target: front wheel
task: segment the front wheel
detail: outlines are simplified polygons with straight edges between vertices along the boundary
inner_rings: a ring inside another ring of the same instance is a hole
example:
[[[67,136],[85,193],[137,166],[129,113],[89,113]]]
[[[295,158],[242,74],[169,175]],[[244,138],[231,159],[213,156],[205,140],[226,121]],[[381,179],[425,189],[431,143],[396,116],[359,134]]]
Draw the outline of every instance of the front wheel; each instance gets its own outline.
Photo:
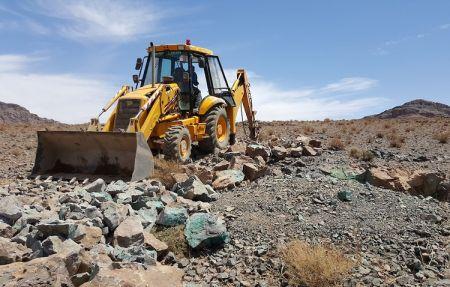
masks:
[[[186,127],[182,126],[174,126],[169,128],[166,133],[164,139],[163,150],[163,154],[169,159],[175,160],[175,161],[183,163],[189,160],[191,153],[192,142],[189,131]]]
[[[222,149],[227,148],[229,144],[230,134],[230,126],[227,114],[225,109],[222,105],[217,107],[213,108],[205,115],[204,120],[206,124],[206,134],[208,137],[200,141],[199,142],[199,147],[202,151],[207,152],[213,152],[215,148]]]

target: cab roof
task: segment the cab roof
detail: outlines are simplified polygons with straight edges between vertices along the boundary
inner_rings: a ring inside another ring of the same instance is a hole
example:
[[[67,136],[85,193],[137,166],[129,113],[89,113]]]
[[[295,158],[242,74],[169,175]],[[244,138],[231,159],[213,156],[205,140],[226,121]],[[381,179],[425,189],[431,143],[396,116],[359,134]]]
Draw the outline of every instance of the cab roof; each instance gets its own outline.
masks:
[[[169,51],[191,51],[199,53],[205,55],[213,55],[213,53],[211,50],[204,48],[192,45],[178,44],[170,44],[168,45],[155,45],[156,52]],[[148,47],[146,51],[151,52],[151,47]]]

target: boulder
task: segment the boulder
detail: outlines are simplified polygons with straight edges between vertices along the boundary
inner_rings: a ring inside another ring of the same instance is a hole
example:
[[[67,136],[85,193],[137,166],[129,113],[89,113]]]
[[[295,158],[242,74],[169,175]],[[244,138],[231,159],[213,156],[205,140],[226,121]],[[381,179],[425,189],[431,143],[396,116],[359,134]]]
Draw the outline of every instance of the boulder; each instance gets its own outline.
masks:
[[[158,239],[152,234],[148,232],[144,232],[144,245],[146,248],[150,248],[152,250],[156,251],[158,258],[162,258],[168,251],[168,245],[164,242],[163,242]]]
[[[245,175],[245,178],[252,181],[263,176],[267,173],[267,166],[257,166],[256,164],[250,163],[245,163],[243,167],[243,171]]]
[[[131,286],[142,287],[146,286],[151,287],[151,286],[166,287],[183,287],[182,283],[183,271],[175,267],[163,265],[157,265],[146,270],[124,269],[117,269],[111,270],[103,267],[94,278],[93,280],[82,285],[82,287],[98,287],[121,286]],[[133,273],[133,277],[129,275]]]
[[[344,190],[339,192],[338,193],[337,195],[339,200],[348,202],[351,201],[352,201],[352,192],[348,190]]]
[[[81,244],[82,246],[86,248],[90,248],[97,244],[101,242],[102,238],[102,229],[98,227],[94,226],[90,226],[79,224],[72,228],[71,227],[71,231],[69,233],[69,238],[70,238],[77,243]]]
[[[246,155],[251,157],[253,158],[257,156],[261,156],[265,161],[267,161],[271,154],[270,148],[259,144],[250,144],[248,145],[247,146],[245,152]]]
[[[49,236],[43,241],[42,242],[42,247],[44,256],[49,256],[53,254],[55,254],[61,251],[63,243],[63,238],[62,238],[58,236]]]
[[[243,165],[247,163],[253,163],[253,159],[251,157],[243,155],[238,155],[240,156],[235,156],[231,158],[229,166],[229,169],[238,170],[242,171],[243,169]]]
[[[125,182],[121,180],[116,180],[118,181],[112,182],[107,186],[105,191],[112,196],[114,196],[120,193],[121,193],[125,192],[128,188],[128,186]]]
[[[145,266],[151,266],[156,265],[157,259],[157,255],[156,251],[146,249],[146,247],[142,245],[134,245],[136,246],[131,246],[127,248],[122,247],[118,246],[115,246],[112,252],[112,255],[115,260],[126,263],[130,263],[134,262],[143,264]]]
[[[303,154],[303,147],[299,146],[300,147],[296,147],[289,149],[289,153],[290,157],[292,157],[297,158],[302,156]]]
[[[165,226],[175,226],[179,225],[184,224],[188,217],[188,214],[185,208],[181,207],[170,207],[168,206],[164,208],[164,209],[159,215],[157,222],[157,224]]]
[[[141,221],[143,227],[146,228],[151,229],[156,222],[158,217],[158,212],[156,208],[157,207],[152,206],[151,208],[142,208],[138,210],[137,214],[139,217]]]
[[[194,213],[187,220],[184,233],[187,241],[190,247],[194,249],[208,248],[211,249],[219,247],[226,243],[228,243],[230,239],[229,233],[228,233],[223,221],[216,216],[208,213]]]
[[[54,255],[47,257],[37,258],[27,262],[18,262],[6,265],[0,266],[0,282],[4,287],[23,286],[73,286],[73,285],[70,279],[78,271],[81,262],[80,257],[81,248],[78,246],[71,240],[67,240],[60,252]]]
[[[175,202],[177,196],[176,194],[172,195],[172,193],[168,191],[164,191],[162,195],[160,197],[160,201],[165,205],[169,205]]]
[[[310,137],[303,135],[301,135],[296,138],[296,142],[298,143],[298,146],[308,146],[311,139],[310,138]]]
[[[59,220],[55,220],[49,219],[50,220],[45,220],[41,222],[36,225],[37,229],[42,233],[44,237],[52,236],[53,235],[58,236],[67,237],[69,233],[69,229],[73,227],[74,223],[72,222]]]
[[[437,196],[439,184],[443,181],[444,177],[437,173],[425,170],[416,170],[412,171],[395,168],[388,169],[388,168],[379,167],[369,169],[367,173],[367,181],[373,185],[397,191],[405,191],[416,194],[421,194],[425,196]]]
[[[175,182],[176,183],[180,183],[185,181],[188,180],[189,176],[185,173],[184,172],[180,172],[178,173],[172,173],[171,175]]]
[[[222,161],[216,164],[213,168],[214,171],[218,171],[225,170],[229,168],[230,162],[229,162],[226,160],[222,160]]]
[[[0,211],[0,220],[2,220],[6,223],[13,225],[22,215],[22,205],[17,198],[18,197],[12,196],[8,196],[1,198]]]
[[[176,184],[173,189],[177,194],[185,198],[197,201],[201,201],[208,202],[214,200],[211,198],[207,188],[197,176],[190,176],[186,181]]]
[[[314,139],[309,140],[309,144],[308,142],[309,146],[310,146],[314,148],[321,148],[322,146],[322,142],[320,140]]]
[[[13,242],[6,238],[0,237],[0,265],[14,263],[12,262],[17,262],[22,261],[28,258],[29,255],[31,254],[32,250],[23,245]],[[0,279],[0,283],[2,283],[1,281]]]
[[[275,158],[277,160],[282,160],[286,158],[288,154],[288,150],[284,147],[280,146],[274,146],[271,151],[273,158]]]
[[[199,167],[197,172],[195,173],[196,175],[203,184],[211,184],[213,179],[214,174],[212,170],[208,168],[203,167]]]
[[[304,146],[303,149],[303,155],[308,156],[315,156],[317,155],[317,151],[312,147],[308,146]]]
[[[125,219],[128,214],[128,210],[127,206],[120,204],[115,203],[111,201],[109,201],[101,204],[101,209],[103,212],[103,222],[107,225],[110,230],[110,231],[114,231],[121,222]]]
[[[93,192],[90,194],[91,200],[90,202],[92,205],[99,206],[104,202],[112,201],[113,199],[111,195],[105,192]]]
[[[231,187],[233,187],[244,180],[245,176],[243,172],[239,170],[223,170],[225,171],[220,171],[216,172],[216,177],[212,184],[213,188],[216,189],[223,189]]]
[[[100,178],[85,186],[84,188],[87,192],[91,193],[93,192],[100,193],[104,192],[106,188],[106,184],[104,180]]]
[[[9,238],[13,237],[14,233],[14,231],[10,225],[5,223],[1,221],[0,222],[0,237]]]
[[[138,216],[130,216],[125,219],[114,231],[114,246],[118,246],[126,248],[133,246],[141,245],[144,241],[143,227],[140,220]]]
[[[163,210],[164,208],[164,204],[161,200],[157,199],[153,199],[146,202],[146,207],[151,209],[154,208],[159,212]]]

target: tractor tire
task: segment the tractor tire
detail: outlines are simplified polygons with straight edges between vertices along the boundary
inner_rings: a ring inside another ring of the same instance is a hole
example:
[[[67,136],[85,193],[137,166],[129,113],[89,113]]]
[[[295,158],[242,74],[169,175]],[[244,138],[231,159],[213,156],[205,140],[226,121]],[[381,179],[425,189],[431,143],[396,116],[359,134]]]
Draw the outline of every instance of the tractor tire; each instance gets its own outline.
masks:
[[[208,137],[198,142],[200,150],[204,152],[209,153],[213,152],[215,148],[222,149],[227,148],[229,144],[230,134],[230,126],[227,114],[225,108],[222,106],[212,108],[205,116],[204,121],[202,121],[206,123],[206,134]]]
[[[168,129],[165,134],[163,148],[163,153],[167,159],[176,161],[177,162],[184,163],[188,161],[191,154],[192,142],[190,134],[188,130],[185,126],[173,126]]]

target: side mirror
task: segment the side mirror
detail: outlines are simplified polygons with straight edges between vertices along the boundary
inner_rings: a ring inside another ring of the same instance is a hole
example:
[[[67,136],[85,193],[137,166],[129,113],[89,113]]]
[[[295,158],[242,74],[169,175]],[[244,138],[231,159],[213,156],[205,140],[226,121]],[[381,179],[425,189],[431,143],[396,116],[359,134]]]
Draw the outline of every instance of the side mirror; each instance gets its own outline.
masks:
[[[140,70],[142,66],[143,62],[142,58],[137,58],[135,66],[135,70]]]
[[[183,72],[183,82],[188,83],[189,81],[189,73],[187,72]]]
[[[205,62],[204,58],[199,58],[198,60],[198,64],[200,68],[204,68],[205,66]]]
[[[139,83],[139,76],[137,75],[133,75],[132,78],[134,83],[137,83],[135,84]]]

